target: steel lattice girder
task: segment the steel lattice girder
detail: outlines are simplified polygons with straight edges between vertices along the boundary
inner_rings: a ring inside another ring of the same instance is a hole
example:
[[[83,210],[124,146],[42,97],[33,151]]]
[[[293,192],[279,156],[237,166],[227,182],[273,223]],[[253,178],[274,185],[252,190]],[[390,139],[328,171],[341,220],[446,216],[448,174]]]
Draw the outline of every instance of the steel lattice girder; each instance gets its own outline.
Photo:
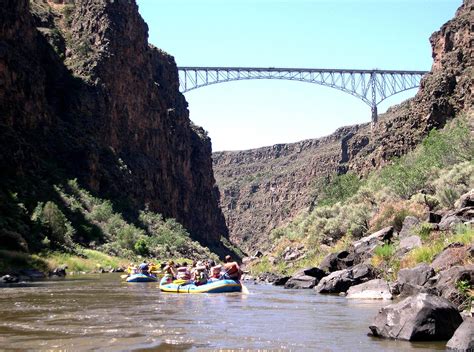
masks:
[[[274,79],[300,81],[331,87],[348,93],[360,99],[372,108],[374,123],[376,120],[376,107],[380,102],[393,95],[419,86],[422,77],[428,71],[403,71],[391,70],[321,69],[285,68],[225,67],[179,67],[180,91],[184,93],[194,89],[213,84],[239,80],[262,79]]]

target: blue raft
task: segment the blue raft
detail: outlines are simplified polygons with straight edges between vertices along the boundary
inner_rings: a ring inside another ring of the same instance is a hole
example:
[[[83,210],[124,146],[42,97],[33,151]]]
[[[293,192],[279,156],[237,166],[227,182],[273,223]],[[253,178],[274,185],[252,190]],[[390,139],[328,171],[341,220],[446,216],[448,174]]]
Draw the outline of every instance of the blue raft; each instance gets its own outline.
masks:
[[[163,278],[160,283],[160,290],[164,292],[183,293],[214,293],[237,292],[242,292],[242,284],[238,281],[227,279],[214,281],[206,284],[197,286],[193,283],[189,281],[183,282],[166,283],[166,278]]]
[[[128,282],[155,282],[158,280],[156,276],[152,275],[148,275],[140,273],[136,273],[138,274],[133,274],[129,276],[126,280]]]

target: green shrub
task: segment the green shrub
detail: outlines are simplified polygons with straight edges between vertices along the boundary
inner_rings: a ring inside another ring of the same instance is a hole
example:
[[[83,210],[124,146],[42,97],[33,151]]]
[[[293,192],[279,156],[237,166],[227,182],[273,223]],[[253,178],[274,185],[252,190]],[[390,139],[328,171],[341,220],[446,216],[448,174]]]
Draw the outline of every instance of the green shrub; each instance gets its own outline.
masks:
[[[125,223],[123,226],[118,229],[117,234],[117,239],[122,248],[133,250],[137,241],[144,236],[144,232],[133,225]]]
[[[221,236],[221,243],[229,250],[234,253],[235,253],[242,258],[245,257],[245,253],[237,246],[234,244],[227,238],[223,236]]]
[[[256,276],[263,273],[268,272],[275,272],[275,267],[270,262],[268,258],[264,257],[251,265],[250,270],[251,275]]]
[[[417,164],[416,159],[412,156],[393,160],[393,164],[385,167],[381,170],[379,175],[381,183],[385,186],[389,187],[399,196],[404,199],[408,199],[419,190],[423,188],[429,176],[429,172],[423,164]]]
[[[464,122],[460,121],[447,126],[443,131],[433,130],[428,135],[423,141],[422,145],[412,152],[399,159],[393,159],[393,164],[385,167],[379,172],[380,183],[394,190],[396,194],[405,199],[409,199],[413,195],[426,186],[434,170],[438,169],[466,161],[471,161],[474,154],[474,142],[469,130]]]
[[[421,239],[423,241],[428,241],[429,238],[431,233],[433,230],[433,228],[431,224],[424,222],[423,222],[416,227],[414,231]]]
[[[455,234],[449,239],[451,243],[458,242],[467,245],[474,243],[474,228],[470,225],[465,225],[461,224],[457,226],[455,230]]]
[[[410,198],[411,201],[424,205],[430,210],[435,210],[439,208],[440,202],[436,196],[429,194],[417,193]]]
[[[471,289],[470,281],[468,280],[458,280],[455,285],[457,290],[458,290],[461,295],[467,295],[469,290]]]
[[[472,137],[471,132],[465,119],[461,117],[453,121],[444,130],[431,130],[428,136],[422,142],[423,157],[426,164],[439,168],[458,163],[472,160],[474,153],[474,141]]]
[[[68,29],[70,27],[72,23],[72,19],[75,8],[75,6],[73,5],[64,5],[62,12],[63,12],[65,24]]]
[[[99,204],[93,206],[92,210],[89,216],[91,220],[99,222],[107,222],[114,214],[113,208],[111,202],[107,200]]]
[[[145,237],[141,237],[135,242],[134,247],[134,251],[138,254],[144,256],[149,256],[150,254],[150,252],[148,246],[147,241]]]
[[[439,239],[441,240],[436,240],[421,247],[416,248],[411,251],[403,258],[402,263],[402,267],[413,267],[420,263],[428,263],[428,264],[432,262],[435,256],[442,252],[445,247],[446,243],[445,244],[444,239]]]
[[[395,246],[392,244],[385,244],[381,246],[377,246],[374,250],[374,255],[376,255],[380,257],[385,260],[389,260],[392,257],[396,250]]]
[[[318,205],[333,205],[338,202],[342,202],[354,195],[363,184],[364,181],[359,178],[355,173],[350,172],[340,175],[334,175],[326,179],[323,179],[317,183],[315,192],[318,194]]]
[[[393,226],[398,233],[402,227],[404,219],[408,216],[413,216],[419,218],[423,218],[428,210],[421,205],[415,202],[405,201],[395,201],[382,204],[376,215],[371,220],[370,225],[371,231],[376,231],[388,226]]]
[[[218,257],[211,253],[209,249],[203,247],[198,243],[192,240],[184,227],[174,219],[171,218],[164,220],[162,215],[146,210],[140,212],[139,217],[140,223],[147,233],[146,244],[150,255],[167,258],[172,257],[177,257],[198,258],[202,259],[207,258],[213,258],[216,260]]]
[[[443,171],[439,177],[432,182],[432,186],[436,191],[436,196],[442,206],[448,208],[453,208],[456,200],[463,194],[474,188],[474,163],[472,162],[465,162],[452,166],[447,172]]]
[[[48,237],[51,242],[56,245],[64,245],[70,248],[73,246],[73,242],[72,238],[75,233],[75,230],[70,222],[54,202],[49,201],[44,204],[39,202],[32,214],[32,220],[39,224],[48,231]]]
[[[174,257],[195,255],[203,257],[212,257],[210,251],[191,239],[186,229],[174,219],[164,219],[162,215],[146,210],[140,212],[137,221],[137,225],[127,222],[119,212],[115,212],[113,205],[110,201],[94,197],[88,192],[80,187],[77,180],[69,180],[66,188],[56,187],[64,202],[70,206],[74,205],[74,211],[81,213],[90,224],[81,224],[81,230],[87,234],[87,238],[98,242],[97,248],[109,254],[130,258],[137,254],[144,256]],[[105,241],[109,243],[99,243]]]

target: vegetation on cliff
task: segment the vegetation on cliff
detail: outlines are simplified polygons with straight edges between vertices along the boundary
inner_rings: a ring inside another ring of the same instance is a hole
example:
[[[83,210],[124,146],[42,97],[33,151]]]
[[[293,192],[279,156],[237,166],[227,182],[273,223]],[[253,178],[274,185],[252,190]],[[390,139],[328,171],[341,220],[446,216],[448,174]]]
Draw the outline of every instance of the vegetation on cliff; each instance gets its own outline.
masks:
[[[394,159],[391,164],[372,172],[364,178],[358,178],[353,174],[335,175],[330,179],[315,185],[316,205],[311,211],[302,213],[287,225],[275,229],[271,235],[275,242],[267,256],[260,260],[253,261],[250,268],[254,274],[264,271],[278,271],[284,274],[290,273],[301,267],[317,266],[325,255],[346,248],[354,241],[369,233],[374,232],[388,226],[393,226],[398,233],[401,229],[403,220],[410,215],[424,220],[430,211],[440,211],[454,208],[454,202],[464,193],[474,188],[474,140],[472,136],[472,114],[453,121],[442,130],[433,130],[414,151],[402,157]],[[472,243],[474,240],[474,229],[461,227],[453,233],[433,230],[429,224],[421,223],[417,230],[423,242],[422,246],[409,252],[402,260],[395,256],[395,245],[389,244],[376,249],[372,263],[394,276],[400,268],[413,266],[420,262],[429,262],[451,242]],[[293,258],[287,256],[290,251],[296,252]]]
[[[37,202],[36,206],[29,211],[17,198],[15,194],[10,194],[10,203],[2,202],[4,208],[0,224],[5,237],[10,242],[4,242],[2,247],[0,272],[31,266],[46,270],[48,265],[65,264],[73,270],[95,269],[95,264],[105,267],[114,268],[128,260],[137,260],[142,257],[166,259],[167,258],[217,258],[208,248],[191,239],[187,230],[173,218],[164,219],[162,215],[148,210],[141,210],[135,215],[124,212],[110,200],[105,200],[94,196],[79,185],[77,180],[73,179],[60,186],[53,186],[57,195],[50,200]],[[122,258],[117,260],[110,259],[113,257]]]

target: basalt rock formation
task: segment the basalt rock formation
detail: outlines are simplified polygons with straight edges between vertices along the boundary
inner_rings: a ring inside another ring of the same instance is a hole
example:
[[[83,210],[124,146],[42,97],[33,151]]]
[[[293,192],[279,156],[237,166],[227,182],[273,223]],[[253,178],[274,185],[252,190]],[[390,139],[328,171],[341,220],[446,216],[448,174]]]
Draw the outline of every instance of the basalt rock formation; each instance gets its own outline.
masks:
[[[138,7],[134,0],[78,0],[74,1],[20,0],[5,0],[0,9],[0,173],[2,183],[2,197],[8,197],[14,193],[29,209],[51,191],[53,184],[75,177],[79,183],[95,194],[111,199],[130,212],[147,207],[168,217],[173,217],[188,228],[193,238],[213,247],[228,232],[218,202],[218,194],[212,170],[211,143],[203,129],[192,124],[185,99],[178,91],[178,72],[173,57],[148,44],[148,27],[138,13]]]
[[[272,229],[290,220],[302,211],[315,205],[314,182],[333,173],[344,173],[350,170],[364,174],[389,162],[391,158],[402,155],[413,149],[431,129],[441,127],[456,116],[464,114],[473,117],[473,98],[472,94],[473,78],[472,26],[474,13],[474,0],[465,0],[452,19],[431,36],[433,63],[431,72],[423,78],[417,96],[391,109],[379,117],[379,122],[372,128],[369,123],[341,128],[331,135],[323,138],[244,151],[228,152],[217,152],[213,154],[214,170],[221,194],[221,204],[229,228],[231,239],[250,253],[257,249],[267,249],[270,245],[269,234]]]

